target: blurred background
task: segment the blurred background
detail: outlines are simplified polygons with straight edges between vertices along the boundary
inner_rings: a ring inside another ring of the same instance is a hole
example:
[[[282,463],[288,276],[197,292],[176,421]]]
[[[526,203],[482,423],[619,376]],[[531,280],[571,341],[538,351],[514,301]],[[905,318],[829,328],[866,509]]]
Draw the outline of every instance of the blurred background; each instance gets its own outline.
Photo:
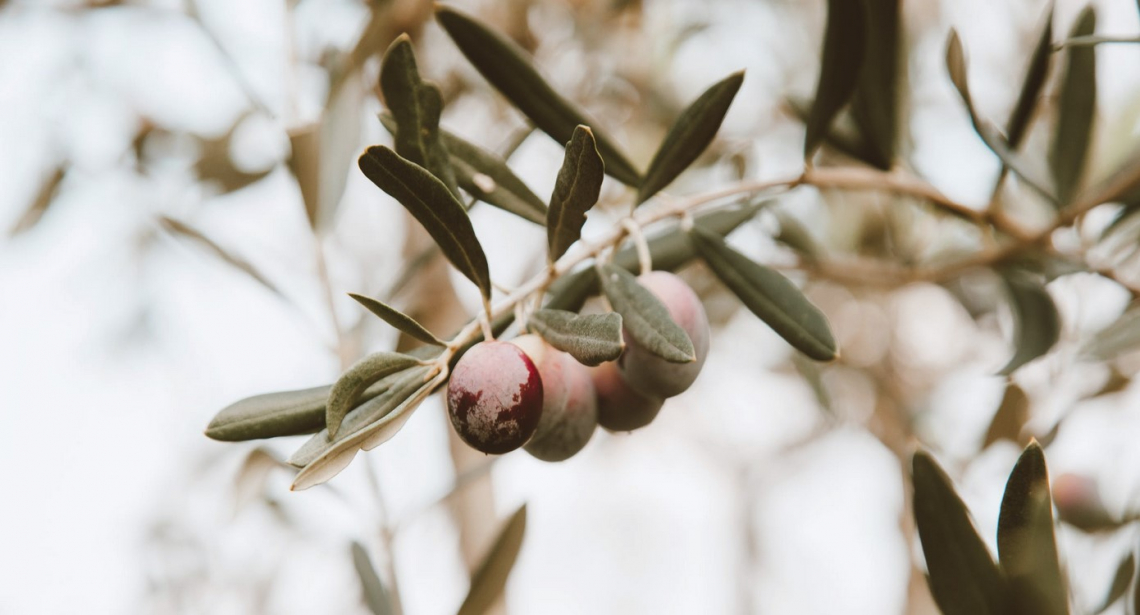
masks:
[[[476,312],[479,294],[440,260],[416,260],[429,241],[414,221],[359,173],[354,160],[366,145],[391,141],[376,119],[378,56],[401,31],[412,34],[422,73],[442,85],[445,128],[509,157],[513,168],[540,196],[551,192],[562,148],[527,124],[466,62],[432,19],[432,4],[422,0],[202,0],[87,2],[0,1],[0,463],[8,477],[0,494],[0,613],[367,613],[350,545],[359,541],[405,615],[452,613],[467,593],[468,571],[483,556],[505,518],[526,502],[527,534],[499,613],[933,613],[907,503],[906,459],[920,442],[950,470],[991,548],[1004,480],[1030,434],[1044,440],[1053,477],[1072,471],[1095,478],[1111,511],[1127,511],[1140,487],[1140,419],[1130,375],[1140,368],[1135,354],[1101,362],[1080,360],[1078,348],[1123,312],[1132,296],[1125,286],[1087,272],[1057,277],[1048,287],[1064,318],[1061,344],[1014,378],[1025,399],[1012,429],[992,420],[1009,389],[997,372],[1012,353],[1010,315],[981,281],[967,275],[958,287],[822,280],[797,271],[804,238],[838,259],[859,254],[909,263],[971,247],[978,239],[914,201],[870,192],[800,190],[782,198],[731,237],[731,243],[760,261],[786,268],[828,316],[844,352],[840,362],[822,367],[806,363],[698,266],[682,272],[703,297],[715,327],[711,354],[701,378],[650,426],[631,435],[596,434],[584,452],[564,463],[546,464],[519,452],[492,460],[455,443],[437,395],[429,400],[398,436],[322,487],[290,493],[291,472],[280,465],[300,439],[233,445],[209,441],[201,432],[217,410],[249,394],[327,384],[361,354],[409,344],[345,296],[350,291],[381,297],[445,335]],[[788,101],[810,97],[817,79],[826,3],[785,0],[454,0],[453,5],[495,26],[527,48],[555,88],[599,117],[643,169],[676,114],[711,83],[743,67],[748,75],[713,148],[669,191],[692,195],[747,178],[787,178],[801,171],[803,126]],[[1008,113],[1048,7],[1042,0],[903,2],[905,166],[963,204],[984,207],[1001,164],[977,137],[942,65],[947,31],[956,27],[967,49],[976,105],[999,118]],[[1097,49],[1099,84],[1091,166],[1101,176],[1130,150],[1140,118],[1140,47],[1110,44]],[[509,288],[536,273],[546,246],[542,229],[482,205],[471,212],[497,282]],[[1134,529],[1092,536],[1062,525],[1060,540],[1076,603],[1090,611],[1102,601],[1121,556],[1137,541]],[[1132,36],[1140,31],[1135,2],[1099,0],[1097,34]],[[624,212],[624,189],[607,179],[601,215],[590,217],[586,237],[613,225]],[[1059,41],[1084,3],[1059,0],[1053,30]],[[1026,150],[1042,149],[1053,105],[1045,103]]]

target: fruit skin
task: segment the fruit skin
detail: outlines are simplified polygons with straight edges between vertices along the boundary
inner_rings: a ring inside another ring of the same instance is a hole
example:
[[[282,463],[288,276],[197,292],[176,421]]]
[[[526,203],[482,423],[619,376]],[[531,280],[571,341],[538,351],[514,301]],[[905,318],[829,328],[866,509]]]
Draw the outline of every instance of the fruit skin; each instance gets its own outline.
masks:
[[[623,331],[627,347],[618,361],[627,382],[631,387],[645,395],[664,398],[673,397],[687,390],[697,378],[707,357],[710,341],[710,328],[707,316],[699,297],[682,279],[671,273],[663,271],[653,271],[639,276],[638,281],[664,304],[673,320],[687,333],[694,346],[696,360],[688,363],[672,363],[650,352],[642,347]]]
[[[664,402],[662,398],[644,395],[630,387],[616,362],[606,362],[590,370],[590,376],[596,390],[598,411],[598,424],[609,431],[630,431],[649,425],[658,414]]]
[[[521,336],[511,341],[525,352],[537,366],[543,383],[544,399],[542,414],[538,427],[533,437],[523,448],[531,455],[541,460],[551,462],[563,461],[570,458],[585,447],[596,428],[598,410],[595,389],[588,369],[567,353],[553,348],[538,336],[531,334]]]
[[[449,418],[458,435],[469,445],[482,452],[490,454],[503,454],[521,447],[533,436],[541,418],[544,394],[541,377],[535,364],[521,349],[507,342],[491,341],[476,344],[463,355],[452,372],[447,389],[447,403]]]

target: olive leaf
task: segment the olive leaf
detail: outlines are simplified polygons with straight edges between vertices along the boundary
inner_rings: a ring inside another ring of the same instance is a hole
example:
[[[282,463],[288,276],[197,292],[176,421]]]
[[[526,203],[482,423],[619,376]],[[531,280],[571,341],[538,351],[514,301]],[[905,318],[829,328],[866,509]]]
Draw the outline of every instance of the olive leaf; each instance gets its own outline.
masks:
[[[1008,375],[1023,365],[1043,355],[1050,350],[1059,338],[1061,322],[1055,304],[1042,283],[1032,276],[1020,270],[1005,269],[1000,273],[1009,294],[1015,326],[1014,334],[1015,354],[999,372],[1003,375]]]
[[[944,615],[1006,615],[1008,602],[1005,579],[973,525],[968,510],[956,492],[948,476],[928,454],[920,450],[912,458],[913,497],[914,515],[928,570],[928,581],[934,600]]]
[[[1093,336],[1082,348],[1082,354],[1099,360],[1109,360],[1140,347],[1140,309],[1133,305],[1118,318],[1104,329]]]
[[[819,78],[813,105],[806,126],[804,158],[810,160],[828,132],[831,124],[839,112],[850,100],[858,83],[866,48],[865,41],[866,31],[864,2],[848,0],[828,0],[828,11]]]
[[[158,223],[164,230],[173,235],[187,239],[199,245],[228,265],[240,271],[265,288],[280,297],[284,297],[283,293],[267,278],[249,262],[221,246],[199,229],[187,223],[168,216],[163,215],[158,218]]]
[[[1083,190],[1069,207],[1076,211],[1086,211],[1096,205],[1111,202],[1124,202],[1129,205],[1129,209],[1133,209],[1140,200],[1140,152],[1135,151],[1126,158],[1124,163],[1105,179]]]
[[[1029,418],[1029,398],[1021,387],[1011,381],[1006,387],[1003,397],[991,421],[983,440],[982,449],[986,448],[997,441],[1005,439],[1015,443],[1023,442],[1021,435],[1025,425]]]
[[[373,615],[394,615],[389,595],[378,575],[364,547],[359,543],[354,541],[351,546],[351,550],[354,567],[361,582],[363,601]]]
[[[1061,570],[1054,534],[1053,508],[1044,453],[1040,445],[1034,440],[1026,447],[1008,479],[1000,510],[997,538],[1000,565],[1007,578],[1015,613],[1030,615],[1069,615],[1064,576]]]
[[[587,211],[595,205],[599,196],[604,173],[604,163],[597,150],[592,130],[585,126],[577,126],[566,146],[563,164],[557,176],[547,215],[548,247],[548,256],[551,262],[558,260],[572,244],[580,238]]]
[[[744,79],[744,71],[738,71],[711,86],[683,111],[664,138],[648,168],[635,202],[640,204],[668,185],[694,162],[712,141],[720,127],[727,112]]]
[[[365,296],[353,293],[348,293],[351,297],[374,314],[396,329],[424,343],[437,346],[446,346],[446,343],[439,339],[415,320],[410,317],[378,300]]]
[[[529,327],[537,333],[553,347],[568,353],[584,365],[595,366],[608,361],[616,360],[621,354],[625,346],[622,334],[622,315],[613,312],[589,315],[580,315],[570,311],[547,309],[538,309],[529,318]]]
[[[1017,101],[1006,126],[1006,132],[1011,148],[1016,149],[1022,144],[1037,105],[1048,74],[1052,51],[1052,31],[1053,7],[1050,5],[1040,37],[1027,66],[1021,89]]]
[[[1134,552],[1130,551],[1127,556],[1120,563],[1117,568],[1112,582],[1104,600],[1099,608],[1096,609],[1092,612],[1098,614],[1104,612],[1124,596],[1127,592],[1129,587],[1132,583],[1136,568],[1135,563],[1135,556]]]
[[[866,33],[865,38],[866,46],[858,83],[850,104],[851,117],[866,141],[859,158],[880,169],[889,171],[894,160],[897,146],[898,121],[900,102],[899,74],[905,63],[902,57],[905,48],[901,45],[900,0],[865,0]]]
[[[629,271],[611,264],[600,266],[600,282],[604,293],[615,311],[622,316],[624,328],[631,338],[652,353],[670,362],[681,363],[694,362],[696,358],[694,347],[687,333],[672,320],[666,307],[648,290],[641,286]]]
[[[826,318],[802,293],[792,282],[778,272],[762,266],[729,247],[721,237],[695,225],[689,235],[695,249],[716,275],[742,302],[745,306],[793,346],[812,359],[829,362],[838,356],[838,350]]]
[[[486,299],[491,295],[490,275],[485,255],[463,206],[440,180],[421,167],[403,158],[386,146],[372,146],[358,159],[361,170],[375,184],[402,204],[425,228],[444,254],[460,272],[477,285]]]
[[[503,158],[441,128],[439,134],[448,153],[450,164],[459,186],[469,193],[472,197],[537,224],[546,225],[547,205],[526,184],[513,173]],[[397,131],[395,120],[389,113],[380,113],[378,117],[385,128],[394,135]]]
[[[313,433],[324,427],[326,405],[331,385],[306,389],[263,394],[245,398],[228,406],[216,414],[206,429],[205,435],[212,439],[222,441],[238,441]]]
[[[457,615],[481,615],[489,610],[504,590],[510,573],[513,568],[522,545],[526,526],[526,506],[524,505],[513,514],[472,576],[470,588],[459,610]]]
[[[605,162],[606,172],[616,179],[630,186],[638,186],[642,180],[640,174],[614,141],[597,128],[596,122],[590,121],[584,112],[555,92],[539,73],[524,51],[506,37],[469,16],[450,7],[437,5],[436,18],[464,55],[483,76],[539,128],[559,143],[569,142],[576,125],[594,126],[598,150]]]
[[[401,34],[388,48],[382,59],[379,84],[397,127],[394,137],[396,152],[406,159],[426,169],[443,182],[455,196],[459,197],[455,174],[449,161],[448,152],[441,139],[439,123],[443,105],[441,92],[435,84],[423,81],[419,74],[412,44],[407,34]]]
[[[1056,125],[1049,153],[1049,164],[1058,189],[1058,196],[1061,203],[1068,204],[1080,187],[1084,173],[1095,115],[1097,95],[1095,47],[1069,47],[1061,83]],[[1096,13],[1092,7],[1086,7],[1081,13],[1070,33],[1070,37],[1090,35],[1094,32],[1096,24]]]
[[[377,352],[364,357],[348,368],[333,385],[329,393],[326,412],[326,428],[330,438],[335,437],[345,416],[358,402],[365,389],[386,377],[420,363],[418,359],[407,355],[389,352]]]
[[[23,212],[9,230],[9,236],[13,237],[30,230],[41,220],[51,205],[55,202],[68,171],[68,166],[61,162],[54,169],[50,175],[44,179],[34,197]]]

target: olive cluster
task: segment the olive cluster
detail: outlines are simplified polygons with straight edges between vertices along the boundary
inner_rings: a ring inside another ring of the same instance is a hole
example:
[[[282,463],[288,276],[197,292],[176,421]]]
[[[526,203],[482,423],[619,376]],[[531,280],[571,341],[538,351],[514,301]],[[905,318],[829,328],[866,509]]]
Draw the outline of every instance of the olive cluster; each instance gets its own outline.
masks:
[[[675,274],[655,270],[639,277],[639,282],[664,304],[671,318],[687,333],[695,348],[696,361],[674,364],[642,347],[623,330],[626,347],[619,359],[592,368],[582,365],[565,352],[553,348],[537,335],[526,334],[509,341],[488,341],[477,344],[465,353],[452,372],[446,395],[450,420],[460,437],[470,446],[488,454],[502,454],[522,447],[533,456],[544,461],[560,461],[570,458],[586,445],[598,425],[610,431],[631,431],[648,425],[657,415],[666,400],[688,389],[698,376],[708,353],[710,333],[708,319],[696,293]]]

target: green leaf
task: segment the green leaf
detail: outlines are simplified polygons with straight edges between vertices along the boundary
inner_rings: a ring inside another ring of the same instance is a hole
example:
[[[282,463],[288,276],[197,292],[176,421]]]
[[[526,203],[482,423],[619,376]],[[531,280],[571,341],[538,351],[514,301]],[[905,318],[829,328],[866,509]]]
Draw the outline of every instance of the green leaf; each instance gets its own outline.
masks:
[[[900,0],[864,0],[866,12],[866,48],[858,85],[851,100],[851,116],[866,140],[866,151],[860,158],[880,169],[889,171],[894,160],[897,146],[898,119],[900,102],[899,74],[905,64],[901,56],[905,48],[900,44],[902,33],[900,22]]]
[[[1068,615],[1069,611],[1064,578],[1062,574],[1054,534],[1053,508],[1045,459],[1041,446],[1035,440],[1026,447],[1008,479],[1000,510],[997,538],[1000,563],[1008,581],[1015,613],[1027,615]]]
[[[1051,56],[1053,8],[1051,5],[1045,19],[1045,24],[1029,62],[1018,99],[1006,127],[1010,147],[1016,150],[1021,144],[1030,124],[1048,74]]]
[[[967,508],[956,492],[948,476],[928,454],[920,450],[912,458],[914,515],[929,574],[928,581],[933,598],[944,615],[1007,615],[1008,600],[1005,579],[973,526]]]
[[[1135,557],[1134,553],[1130,551],[1127,556],[1119,564],[1108,592],[1101,606],[1092,612],[1098,614],[1104,612],[1124,596],[1132,582],[1135,572]]]
[[[1049,154],[1049,162],[1058,190],[1058,196],[1062,204],[1068,204],[1081,186],[1087,159],[1096,107],[1097,93],[1095,47],[1071,47],[1066,52],[1067,58],[1061,83],[1055,131]],[[1086,7],[1079,16],[1070,34],[1074,37],[1094,34],[1096,23],[1096,13],[1092,7]]]
[[[614,141],[597,128],[597,123],[589,120],[584,112],[555,92],[538,72],[524,51],[506,37],[467,15],[449,7],[437,5],[436,18],[464,55],[481,74],[539,128],[559,143],[569,142],[576,125],[588,125],[594,127],[598,150],[605,161],[606,173],[629,186],[638,186],[642,180],[640,174]]]
[[[721,237],[695,225],[689,236],[697,253],[702,257],[716,275],[742,302],[751,311],[794,347],[814,360],[829,361],[838,357],[838,350],[826,318],[802,293],[795,285],[782,275],[753,261],[729,247]]]
[[[439,125],[443,105],[441,92],[435,84],[423,81],[419,74],[412,44],[407,34],[401,34],[389,47],[383,57],[379,82],[385,101],[395,120],[397,129],[395,133],[395,151],[404,158],[426,169],[439,179],[458,197],[455,173],[450,164],[447,150],[441,140]]]
[[[1011,381],[1007,385],[1000,404],[993,417],[985,435],[982,446],[983,450],[998,441],[1004,439],[1016,443],[1022,442],[1021,434],[1029,417],[1030,400],[1022,388]]]
[[[672,320],[666,307],[649,291],[640,285],[629,271],[611,264],[601,265],[600,282],[604,293],[615,311],[622,315],[624,328],[633,339],[646,349],[670,362],[683,363],[695,361],[695,351],[692,343],[686,332]]]
[[[828,0],[828,11],[820,74],[813,105],[806,127],[804,158],[810,160],[828,132],[831,124],[835,117],[851,98],[858,84],[865,52],[866,28],[863,2],[854,0]]]
[[[1007,269],[1000,272],[1009,294],[1015,324],[1014,339],[1016,350],[1014,355],[1006,366],[999,372],[1003,375],[1008,375],[1023,365],[1045,354],[1059,340],[1060,330],[1060,318],[1053,300],[1043,285],[1032,276],[1020,271]]]
[[[418,359],[403,354],[388,352],[378,352],[366,356],[348,368],[334,384],[329,394],[326,413],[326,428],[330,437],[335,437],[345,416],[358,402],[364,390],[384,378],[420,363]]]
[[[396,329],[426,344],[438,346],[446,346],[446,343],[440,340],[423,326],[412,318],[378,300],[358,294],[348,293],[351,297],[374,314]]]
[[[240,441],[312,433],[324,428],[326,404],[331,385],[306,389],[265,394],[242,399],[221,410],[211,421],[205,432],[206,437],[221,441]]]
[[[389,596],[372,563],[364,547],[360,543],[353,541],[351,548],[353,563],[361,583],[364,602],[373,615],[394,615]]]
[[[584,365],[595,366],[605,362],[615,360],[621,355],[625,346],[621,330],[622,326],[622,318],[619,314],[612,312],[602,314],[580,315],[570,311],[546,309],[538,309],[530,316],[529,327],[555,348],[568,353]]]
[[[526,506],[524,505],[513,514],[472,576],[470,589],[457,615],[482,615],[491,607],[505,588],[507,580],[521,548],[526,526]]]
[[[485,298],[491,296],[491,284],[488,266],[485,255],[463,206],[440,180],[421,167],[403,158],[385,146],[368,147],[358,162],[363,173],[375,184],[402,204],[425,228],[444,254],[460,272],[477,285]]]
[[[548,242],[549,258],[551,262],[557,261],[573,243],[580,238],[587,211],[595,205],[599,197],[604,171],[604,164],[596,148],[593,134],[587,126],[578,126],[566,146],[563,164],[557,176],[547,215]]]
[[[727,112],[744,79],[744,71],[738,71],[710,87],[681,113],[668,132],[650,164],[635,201],[640,204],[668,185],[694,162],[712,141],[720,127]]]

